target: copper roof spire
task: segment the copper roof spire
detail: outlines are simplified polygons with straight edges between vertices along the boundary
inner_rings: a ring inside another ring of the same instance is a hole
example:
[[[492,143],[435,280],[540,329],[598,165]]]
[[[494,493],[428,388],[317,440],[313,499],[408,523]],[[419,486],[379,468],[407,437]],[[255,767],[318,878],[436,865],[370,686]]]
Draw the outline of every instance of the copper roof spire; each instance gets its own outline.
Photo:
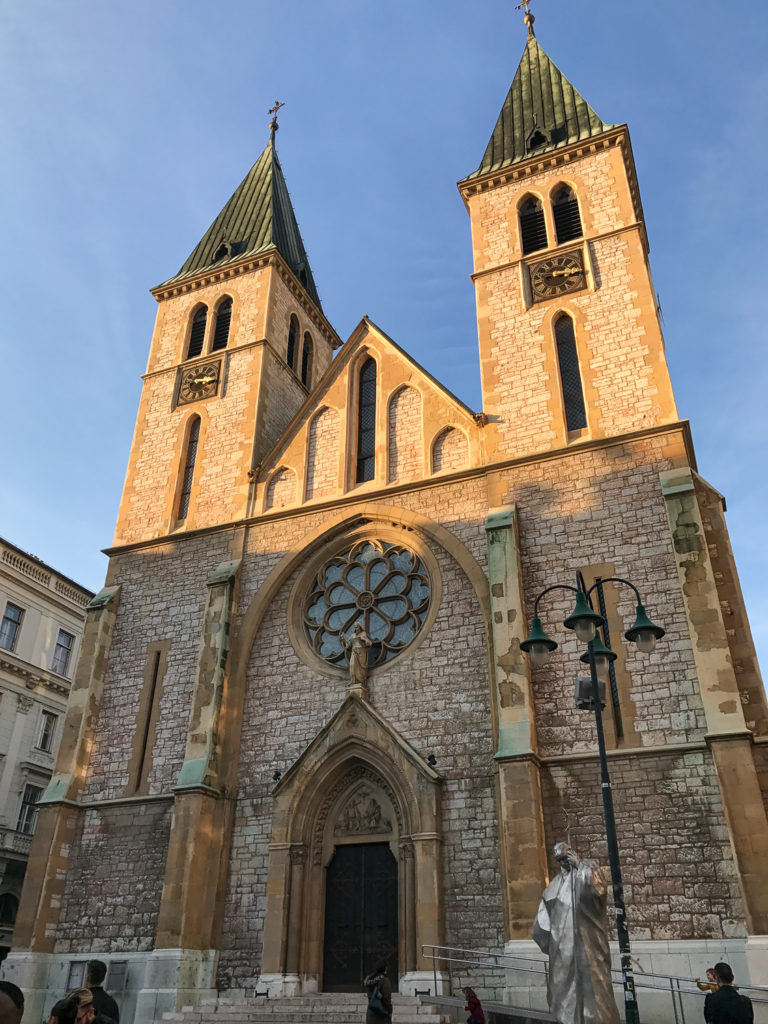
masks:
[[[529,7],[531,0],[522,0],[522,2],[518,3],[515,8],[517,10],[525,8],[524,22],[527,28],[529,37],[530,37],[535,35],[533,25],[535,21],[535,17],[530,11]]]

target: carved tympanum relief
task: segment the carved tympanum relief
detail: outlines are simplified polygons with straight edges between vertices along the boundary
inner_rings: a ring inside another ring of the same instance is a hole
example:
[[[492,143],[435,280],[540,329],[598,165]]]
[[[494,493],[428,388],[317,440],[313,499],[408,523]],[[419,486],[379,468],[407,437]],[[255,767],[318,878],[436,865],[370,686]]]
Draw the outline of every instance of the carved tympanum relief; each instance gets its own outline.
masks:
[[[381,804],[376,798],[369,787],[364,786],[359,789],[348,799],[341,812],[334,828],[334,834],[338,836],[361,835],[366,835],[378,833],[387,834],[392,831],[392,825],[390,820],[384,816]]]

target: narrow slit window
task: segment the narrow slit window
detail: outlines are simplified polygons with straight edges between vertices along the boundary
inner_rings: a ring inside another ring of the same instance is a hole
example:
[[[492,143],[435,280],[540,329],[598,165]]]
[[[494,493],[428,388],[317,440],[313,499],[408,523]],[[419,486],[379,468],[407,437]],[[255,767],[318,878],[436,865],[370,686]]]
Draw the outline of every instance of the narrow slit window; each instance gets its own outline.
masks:
[[[553,213],[557,240],[558,244],[574,239],[581,238],[583,233],[580,215],[578,199],[572,190],[568,186],[563,186],[556,192],[553,202]]]
[[[212,347],[212,351],[217,351],[227,348],[230,328],[232,307],[232,300],[228,298],[220,303],[217,309],[213,342]]]
[[[529,197],[520,208],[520,227],[523,253],[528,254],[547,247],[547,235],[543,208],[540,200],[534,197]]]
[[[555,322],[555,333],[561,382],[565,411],[567,431],[584,429],[587,425],[573,321],[570,316],[563,314]]]
[[[376,362],[372,359],[367,359],[359,373],[358,404],[358,426],[356,480],[358,483],[374,479],[375,473],[375,426],[376,404]]]
[[[196,416],[189,430],[183,473],[181,491],[179,500],[178,519],[185,520],[188,514],[199,438],[200,426],[200,418]]]
[[[299,332],[299,327],[297,318],[293,314],[290,319],[287,349],[286,360],[289,367],[295,372]]]
[[[206,306],[201,306],[195,313],[193,318],[188,347],[187,358],[193,358],[200,355],[202,351],[205,337],[208,310]]]
[[[312,369],[313,343],[310,335],[307,331],[304,335],[303,344],[301,368],[301,380],[304,385],[309,388],[311,384]]]

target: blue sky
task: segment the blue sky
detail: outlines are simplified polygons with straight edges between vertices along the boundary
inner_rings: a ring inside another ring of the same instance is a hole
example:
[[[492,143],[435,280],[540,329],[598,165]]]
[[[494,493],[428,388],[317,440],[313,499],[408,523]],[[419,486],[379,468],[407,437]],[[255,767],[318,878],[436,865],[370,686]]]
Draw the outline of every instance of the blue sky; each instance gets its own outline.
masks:
[[[268,107],[283,100],[278,148],[326,314],[343,338],[366,313],[468,404],[480,407],[469,222],[454,183],[478,165],[525,44],[525,28],[512,0],[472,4],[455,0],[281,0],[133,0],[125,5],[91,0],[0,0],[0,204],[3,316],[0,321],[4,468],[0,498],[0,534],[95,590],[102,585],[125,469],[156,307],[147,290],[176,272],[267,141]],[[763,1],[678,0],[668,5],[638,0],[533,0],[539,42],[606,122],[629,122],[651,245],[652,267],[663,310],[668,357],[680,415],[691,420],[700,473],[726,496],[731,536],[762,662],[768,653],[768,559],[764,537],[767,366],[765,328],[768,119],[768,5]]]

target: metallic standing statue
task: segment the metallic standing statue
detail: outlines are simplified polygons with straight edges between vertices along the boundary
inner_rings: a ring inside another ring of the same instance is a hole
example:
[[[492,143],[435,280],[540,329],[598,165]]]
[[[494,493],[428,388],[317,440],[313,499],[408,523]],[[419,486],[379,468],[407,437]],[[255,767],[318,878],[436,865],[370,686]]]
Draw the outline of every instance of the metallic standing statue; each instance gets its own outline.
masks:
[[[549,956],[548,1003],[550,1011],[561,1024],[619,1024],[619,1017],[612,986],[610,956],[606,914],[607,876],[595,861],[583,859],[567,843],[557,843],[554,848],[554,854],[561,867],[560,874],[552,880],[543,893],[532,931],[533,940]]]

